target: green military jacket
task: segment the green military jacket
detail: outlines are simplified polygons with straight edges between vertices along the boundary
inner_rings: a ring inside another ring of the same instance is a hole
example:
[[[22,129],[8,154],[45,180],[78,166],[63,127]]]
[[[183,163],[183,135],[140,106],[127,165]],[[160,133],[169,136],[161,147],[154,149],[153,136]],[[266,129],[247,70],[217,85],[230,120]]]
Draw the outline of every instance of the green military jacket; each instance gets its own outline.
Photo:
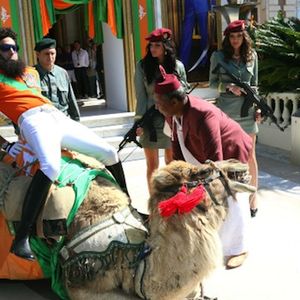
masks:
[[[150,124],[149,122],[148,127],[144,127],[143,135],[140,138],[140,142],[144,148],[161,149],[166,149],[171,147],[171,142],[169,137],[164,134],[163,130],[165,122],[164,116],[157,111],[152,118]],[[135,79],[135,85],[137,102],[136,109],[136,118],[142,117],[145,113],[154,103],[154,86],[155,82],[148,84],[142,65],[142,61],[139,61],[136,66]],[[178,60],[176,62],[176,71],[179,77],[181,83],[185,90],[189,89],[189,85],[187,81],[186,76],[184,65]],[[156,141],[151,140],[151,135],[153,136],[154,130],[156,135]]]
[[[241,82],[245,82],[252,86],[257,86],[258,82],[258,60],[257,53],[253,50],[253,60],[247,64],[233,60],[225,61],[223,52],[220,50],[214,52],[211,57],[210,71],[209,78],[210,87],[218,90],[220,94],[217,100],[217,106],[229,116],[240,124],[243,129],[248,133],[258,133],[258,128],[253,116],[254,114],[254,107],[250,108],[249,115],[245,117],[241,117],[241,109],[244,102],[244,96],[236,96],[226,91],[226,86],[233,82],[230,76],[226,74],[222,67],[217,67],[219,62],[221,61],[226,64],[228,70],[238,78]]]
[[[55,64],[53,68],[49,73],[47,70],[43,69],[41,65],[38,64],[35,66],[40,76],[42,94],[46,97],[61,111],[74,120],[79,121],[80,119],[80,112],[71,84],[68,74],[66,70],[56,65]]]

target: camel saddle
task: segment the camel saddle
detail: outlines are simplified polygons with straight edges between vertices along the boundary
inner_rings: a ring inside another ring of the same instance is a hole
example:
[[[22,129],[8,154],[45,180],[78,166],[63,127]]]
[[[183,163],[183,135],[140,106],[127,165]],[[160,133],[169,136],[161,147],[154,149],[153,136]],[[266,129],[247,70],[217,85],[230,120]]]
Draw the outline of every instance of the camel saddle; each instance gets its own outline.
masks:
[[[92,169],[99,170],[101,176],[101,172],[105,172],[105,166],[95,159],[89,157],[75,152],[65,152],[64,150],[62,160],[62,169],[61,174],[56,182],[52,184],[45,204],[39,215],[36,225],[36,235],[42,238],[50,238],[56,240],[67,234],[67,219],[74,205],[76,188],[74,182],[69,181],[70,173],[78,172],[74,179],[85,176],[85,169]],[[10,164],[0,162],[0,210],[8,222],[11,233],[14,234],[14,229],[18,224],[21,219],[22,209],[25,196],[31,181],[32,177],[26,175],[27,171],[21,167],[14,167]],[[75,164],[70,162],[78,161],[76,166],[79,166],[76,171],[71,167]],[[29,165],[28,168],[36,170],[38,168],[33,168],[34,163]],[[69,158],[66,163],[65,157]],[[106,176],[112,177],[106,173]],[[2,160],[7,162],[7,159]]]

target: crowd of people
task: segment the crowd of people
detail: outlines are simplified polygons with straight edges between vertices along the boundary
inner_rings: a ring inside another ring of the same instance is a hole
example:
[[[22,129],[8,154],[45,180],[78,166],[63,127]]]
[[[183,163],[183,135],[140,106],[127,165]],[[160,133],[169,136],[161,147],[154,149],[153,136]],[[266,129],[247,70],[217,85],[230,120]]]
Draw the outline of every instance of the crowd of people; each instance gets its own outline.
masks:
[[[178,159],[198,165],[208,160],[216,161],[232,158],[248,164],[251,176],[251,184],[257,187],[257,164],[255,154],[255,141],[258,130],[254,111],[250,111],[248,117],[241,117],[240,112],[245,96],[243,90],[231,82],[230,78],[217,63],[222,60],[235,75],[253,86],[257,86],[257,56],[245,27],[244,21],[239,20],[229,24],[225,30],[222,48],[211,55],[210,86],[219,90],[220,94],[215,105],[202,99],[188,94],[189,87],[184,66],[177,58],[171,30],[166,28],[158,28],[145,37],[148,42],[146,54],[136,65],[135,81],[136,97],[136,118],[142,117],[148,109],[154,105],[157,109],[150,123],[136,130],[146,158],[148,188],[151,195],[150,182],[152,174],[159,166],[159,149],[164,149],[165,163]],[[116,149],[80,123],[80,115],[76,98],[96,97],[103,92],[100,82],[101,72],[98,53],[99,47],[91,41],[85,51],[78,40],[72,46],[58,47],[54,39],[44,38],[35,45],[37,64],[34,68],[25,66],[19,57],[16,34],[10,28],[0,28],[0,109],[15,125],[19,133],[28,143],[36,154],[40,162],[40,169],[33,178],[25,197],[21,222],[11,249],[12,253],[25,259],[34,260],[29,241],[32,227],[45,200],[50,186],[59,173],[61,148],[69,148],[97,158],[110,170],[122,189],[128,194],[124,173]],[[248,248],[246,230],[248,220],[243,213],[238,212],[245,209],[238,202],[235,206],[235,214],[229,214],[231,219],[226,220],[220,234],[222,239],[228,267],[236,267],[242,264],[247,255]],[[0,137],[2,148],[13,155],[17,150],[17,144],[9,143]],[[249,201],[248,215],[254,217],[257,211],[256,198],[254,194]]]
[[[56,60],[56,64],[67,71],[71,82],[74,93],[77,99],[97,98],[101,100],[104,96],[104,74],[103,69],[102,46],[97,44],[92,40],[88,40],[86,49],[82,48],[80,41],[76,40],[71,44],[63,47],[59,46],[56,47],[57,55]]]

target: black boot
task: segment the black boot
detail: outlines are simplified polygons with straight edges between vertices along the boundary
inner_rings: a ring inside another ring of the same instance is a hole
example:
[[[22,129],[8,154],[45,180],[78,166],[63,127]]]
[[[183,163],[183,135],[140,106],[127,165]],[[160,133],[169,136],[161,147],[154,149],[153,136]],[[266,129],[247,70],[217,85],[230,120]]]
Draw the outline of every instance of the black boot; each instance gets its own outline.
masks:
[[[33,226],[36,221],[40,211],[44,204],[46,200],[52,181],[39,169],[34,176],[26,194],[23,205],[21,221],[17,230],[15,238],[11,247],[10,252],[15,254],[15,255],[28,260],[33,260],[35,259],[34,255],[31,250],[29,242],[29,237]]]
[[[127,188],[125,177],[122,165],[120,161],[119,162],[115,164],[110,166],[106,166],[106,167],[111,173],[123,191],[124,192],[129,196],[129,194]]]

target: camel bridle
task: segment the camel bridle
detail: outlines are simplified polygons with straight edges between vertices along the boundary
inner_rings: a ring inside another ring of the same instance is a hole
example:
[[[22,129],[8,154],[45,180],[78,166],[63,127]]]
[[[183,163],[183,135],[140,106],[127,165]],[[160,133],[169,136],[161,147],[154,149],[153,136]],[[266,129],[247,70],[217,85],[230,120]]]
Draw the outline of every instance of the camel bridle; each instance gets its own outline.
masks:
[[[227,194],[227,196],[233,196],[232,192],[229,186],[228,182],[225,177],[224,173],[220,170],[218,169],[214,169],[212,174],[198,181],[198,184],[202,184],[205,188],[205,189],[208,193],[211,199],[214,203],[216,205],[222,205],[222,203],[218,202],[217,198],[215,196],[212,192],[210,185],[210,183],[217,179],[219,179],[223,185]]]
[[[213,181],[219,179],[223,185],[227,194],[227,196],[233,196],[233,194],[231,190],[227,178],[226,180],[226,176],[223,171],[218,168],[213,162],[209,162],[210,164],[213,168],[211,174],[208,174],[202,178],[196,180],[190,181],[184,181],[180,186],[185,185],[189,190],[195,188],[200,185],[203,185],[205,189],[208,193],[210,197],[215,205],[222,205],[222,203],[217,200],[212,191],[210,185]],[[180,187],[177,186],[176,188],[170,188],[169,187],[168,192],[172,192],[176,193],[179,191]],[[199,205],[196,207],[203,209]]]

